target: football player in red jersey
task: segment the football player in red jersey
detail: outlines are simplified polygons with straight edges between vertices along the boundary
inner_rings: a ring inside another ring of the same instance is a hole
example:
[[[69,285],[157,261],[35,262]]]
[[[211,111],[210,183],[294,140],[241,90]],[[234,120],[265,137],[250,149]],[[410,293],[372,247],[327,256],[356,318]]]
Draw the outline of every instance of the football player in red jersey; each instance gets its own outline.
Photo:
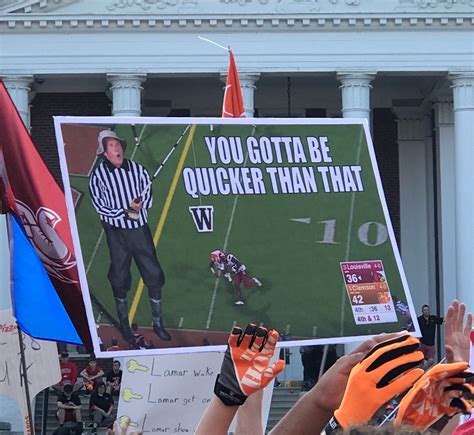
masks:
[[[213,274],[218,277],[223,276],[230,282],[233,283],[235,300],[234,303],[237,305],[241,305],[245,304],[240,287],[242,283],[246,289],[255,286],[262,286],[261,281],[255,277],[249,278],[246,271],[246,266],[239,261],[233,253],[226,253],[220,250],[213,250],[210,255],[211,259],[210,264],[210,269]]]

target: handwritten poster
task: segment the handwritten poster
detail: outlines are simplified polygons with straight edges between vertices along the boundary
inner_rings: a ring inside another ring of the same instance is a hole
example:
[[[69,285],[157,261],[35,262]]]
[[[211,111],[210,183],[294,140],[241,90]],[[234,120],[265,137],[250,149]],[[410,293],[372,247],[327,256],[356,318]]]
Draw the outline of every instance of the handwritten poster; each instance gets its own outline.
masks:
[[[212,398],[215,379],[220,370],[223,354],[216,352],[173,355],[145,356],[124,359],[122,384],[117,415],[119,419],[130,418],[129,432],[141,430],[145,433],[159,433],[174,434],[193,433]],[[272,384],[265,389],[263,402],[262,423],[265,427],[267,421],[272,393]]]
[[[27,405],[21,366],[18,330],[11,310],[0,311],[0,395],[10,397],[18,403],[22,415],[24,434],[32,434],[31,422],[28,417]],[[30,398],[32,399],[43,389],[56,383],[61,379],[56,344],[52,342],[34,339],[23,333],[23,339],[25,355]]]

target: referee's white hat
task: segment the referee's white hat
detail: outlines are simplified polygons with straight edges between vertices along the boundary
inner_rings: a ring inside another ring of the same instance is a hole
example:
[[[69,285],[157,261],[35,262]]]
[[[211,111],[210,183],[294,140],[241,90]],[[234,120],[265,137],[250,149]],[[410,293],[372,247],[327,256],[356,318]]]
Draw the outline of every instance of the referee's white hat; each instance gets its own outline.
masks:
[[[104,139],[109,138],[117,139],[121,144],[123,148],[124,151],[127,145],[125,141],[119,137],[117,135],[114,131],[110,130],[103,130],[99,133],[98,138],[98,147],[96,153],[96,155],[102,155],[105,151],[104,143]]]

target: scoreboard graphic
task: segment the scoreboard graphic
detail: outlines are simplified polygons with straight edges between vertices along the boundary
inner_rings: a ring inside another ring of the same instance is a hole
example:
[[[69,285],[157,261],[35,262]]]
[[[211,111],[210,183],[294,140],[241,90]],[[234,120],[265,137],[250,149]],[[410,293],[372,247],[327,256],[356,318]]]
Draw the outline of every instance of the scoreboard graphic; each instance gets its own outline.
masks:
[[[373,261],[347,262],[341,262],[340,264],[347,292],[352,309],[354,319],[357,325],[382,323],[397,322],[397,317],[392,297],[386,277],[382,260],[375,260]]]

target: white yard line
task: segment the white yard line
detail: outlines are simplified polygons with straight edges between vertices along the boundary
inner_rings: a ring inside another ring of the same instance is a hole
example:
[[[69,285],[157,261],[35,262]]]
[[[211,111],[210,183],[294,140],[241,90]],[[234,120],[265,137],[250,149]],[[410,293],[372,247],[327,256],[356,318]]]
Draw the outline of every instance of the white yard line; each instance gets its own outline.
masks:
[[[149,124],[144,124],[139,135],[138,140],[139,145],[141,142],[142,137],[147,125]],[[132,157],[130,158],[133,158],[135,151],[135,149],[133,154],[132,152]]]
[[[93,252],[89,261],[87,265],[85,273],[87,275],[92,265],[99,247],[103,238],[104,234],[104,230],[102,228],[98,239],[95,245]]]
[[[355,204],[355,192],[353,192],[351,198],[351,203],[350,210],[348,227],[346,244],[345,261],[348,261],[350,249],[352,228],[353,217]],[[343,282],[341,295],[342,299],[341,314],[340,332],[340,336],[342,336],[344,331],[345,311],[346,297],[346,288]],[[364,130],[362,128],[361,132],[361,136],[359,142],[359,147],[357,153],[356,164],[359,163],[362,146],[362,143]]]
[[[233,205],[229,222],[227,229],[223,247],[222,251],[226,251],[231,231],[233,224],[234,217],[239,197],[239,195],[235,195]],[[208,315],[205,329],[209,329],[212,318],[215,302],[217,295],[217,291],[219,282],[219,278],[216,278],[212,295],[211,302]],[[247,152],[244,162],[243,167],[246,167],[248,156]],[[251,135],[254,136],[255,132],[255,127],[254,125]]]
[[[198,167],[197,166],[196,153],[195,155],[194,139],[192,142],[192,149],[194,161],[194,168]],[[202,205],[202,198],[200,192],[199,194],[199,201],[201,207]]]
[[[234,199],[233,205],[229,222],[227,229],[223,247],[222,251],[226,252],[228,242],[233,224],[234,217],[238,201],[239,195],[236,195]],[[216,278],[215,282],[210,306],[207,320],[206,325],[206,329],[209,329],[212,317],[214,307],[217,294],[217,290],[219,282],[219,278]],[[247,160],[248,153],[244,163],[244,167],[245,167]]]

